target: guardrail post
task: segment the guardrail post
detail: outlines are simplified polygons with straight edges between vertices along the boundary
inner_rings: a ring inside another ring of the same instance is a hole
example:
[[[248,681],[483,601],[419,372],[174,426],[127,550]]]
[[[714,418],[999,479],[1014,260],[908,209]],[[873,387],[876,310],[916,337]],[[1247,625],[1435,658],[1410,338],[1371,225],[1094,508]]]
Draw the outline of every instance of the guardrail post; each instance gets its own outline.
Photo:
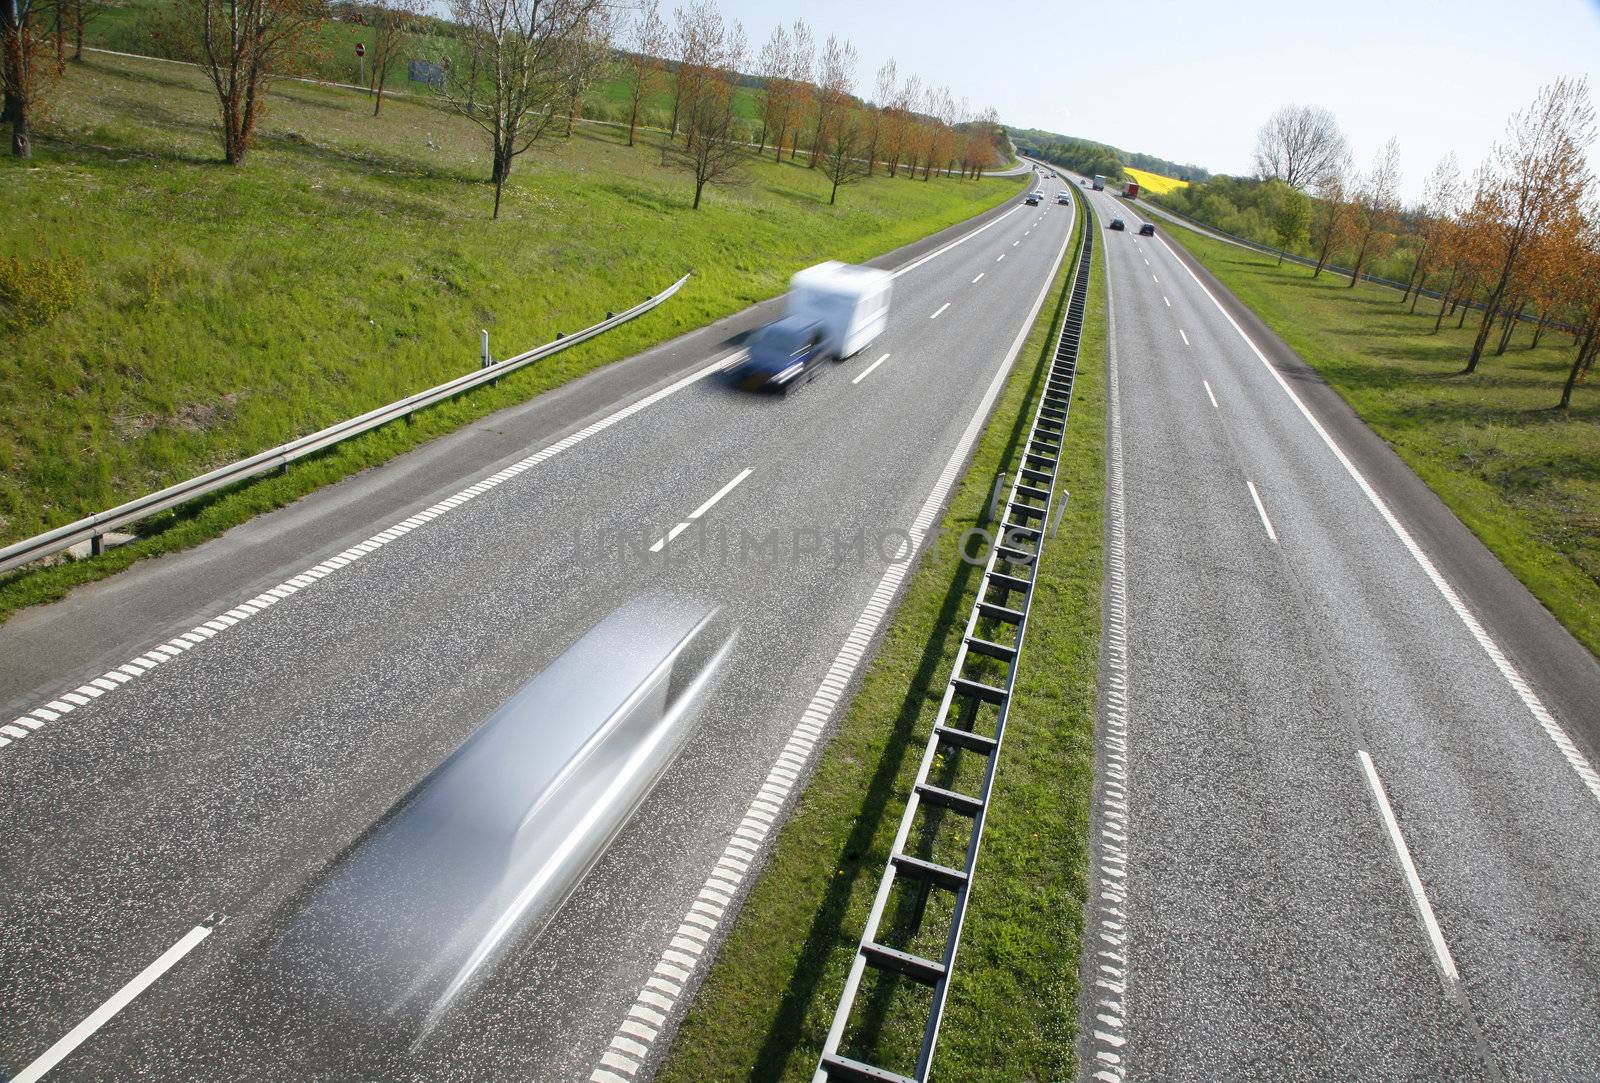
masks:
[[[483,329],[481,332],[481,368],[488,368],[493,363],[490,352],[489,343],[489,336],[487,330]]]
[[[104,535],[96,533],[90,538],[90,555],[95,557],[102,555],[104,551]]]

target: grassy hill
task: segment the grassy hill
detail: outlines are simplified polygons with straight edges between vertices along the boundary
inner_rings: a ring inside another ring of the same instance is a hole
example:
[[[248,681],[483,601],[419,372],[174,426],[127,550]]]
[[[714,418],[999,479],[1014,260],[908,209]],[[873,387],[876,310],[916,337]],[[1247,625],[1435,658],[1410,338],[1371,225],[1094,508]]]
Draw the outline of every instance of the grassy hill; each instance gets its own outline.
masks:
[[[713,191],[701,212],[691,211],[688,179],[662,166],[656,135],[631,149],[618,129],[589,125],[518,160],[500,222],[489,220],[488,154],[472,126],[419,100],[395,100],[375,119],[362,93],[284,82],[270,96],[257,147],[241,170],[219,165],[212,94],[200,71],[183,65],[91,55],[60,83],[31,162],[0,161],[9,212],[0,222],[0,250],[10,278],[52,296],[53,319],[29,323],[15,306],[0,306],[0,542],[23,537],[442,381],[476,365],[478,328],[487,328],[501,357],[625,308],[692,269],[692,283],[662,310],[399,431],[375,434],[337,453],[338,471],[358,468],[446,428],[782,291],[792,271],[825,258],[860,260],[972,215],[1016,192],[1016,179],[906,181],[879,177],[845,190],[833,208],[821,172],[762,159],[737,189]],[[204,535],[266,503],[288,500],[331,468],[313,462],[255,496],[237,495],[205,510]],[[16,601],[16,576],[0,588],[0,613]]]

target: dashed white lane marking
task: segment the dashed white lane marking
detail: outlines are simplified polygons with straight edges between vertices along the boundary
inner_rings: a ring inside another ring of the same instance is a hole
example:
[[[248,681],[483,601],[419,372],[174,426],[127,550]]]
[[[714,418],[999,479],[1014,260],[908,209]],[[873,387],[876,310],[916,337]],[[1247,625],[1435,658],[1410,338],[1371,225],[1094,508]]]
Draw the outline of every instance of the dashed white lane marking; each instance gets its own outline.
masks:
[[[1159,284],[1159,278],[1152,272],[1152,278],[1155,283]]]
[[[1165,295],[1163,295],[1163,300],[1167,307],[1171,308],[1171,303],[1169,298]]]
[[[986,272],[981,272],[972,280],[972,284],[975,284],[981,280],[985,276]]]
[[[1025,230],[1024,237],[1031,235],[1031,230]],[[1016,241],[1015,243],[1014,241],[1014,247],[1015,245]]]
[[[885,353],[850,381],[853,384],[858,384],[880,365],[891,356],[889,353]]]
[[[1107,463],[1107,513],[1104,712],[1099,740],[1102,756],[1097,803],[1092,877],[1093,915],[1097,943],[1092,972],[1093,1019],[1086,1022],[1092,1032],[1092,1078],[1103,1083],[1122,1083],[1127,1071],[1126,1003],[1131,971],[1129,952],[1128,880],[1131,797],[1129,790],[1129,690],[1127,624],[1126,537],[1118,356],[1110,281],[1107,275],[1107,386],[1110,427]]]
[[[1020,240],[1016,241],[1013,241],[1012,246],[1012,247],[1016,247],[1020,244]]]
[[[780,827],[784,806],[802,777],[857,669],[867,658],[872,639],[888,615],[901,586],[960,473],[1040,311],[1065,254],[1072,230],[1070,226],[1031,310],[909,530],[896,561],[888,565],[810,701],[678,927],[589,1076],[590,1083],[631,1083],[643,1066],[669,1012],[674,1009],[717,930],[729,913],[745,876],[769,833]],[[635,1019],[647,1022],[653,1031],[648,1037],[628,1024]]]
[[[752,469],[746,468],[733,478],[695,510],[689,514],[686,520],[678,523],[661,539],[654,543],[650,548],[650,552],[660,552],[668,542],[673,540],[736,487],[752,473]]]
[[[1185,345],[1189,347],[1190,343],[1185,332],[1180,328],[1180,335]]]
[[[1201,289],[1251,350],[1361,490],[1436,588],[1531,714],[1595,800],[1600,803],[1600,777],[1532,688],[1386,503],[1289,385],[1284,377],[1187,264],[1181,261],[1162,237],[1162,243]]]
[[[38,1058],[12,1079],[12,1083],[35,1083],[114,1017],[146,989],[159,979],[211,933],[211,925],[200,925],[193,928]]]
[[[662,400],[743,356],[742,349],[724,356],[547,447],[516,462],[265,591],[71,691],[87,701],[119,687],[344,568],[422,526],[444,516],[520,474]],[[81,706],[63,695],[16,718],[11,724],[0,726],[0,747],[11,744]]]
[[[947,302],[940,306],[936,311],[931,314],[930,319],[937,319],[944,311],[950,307],[951,302]]]
[[[996,262],[1002,261],[1005,257],[1005,253],[1000,253],[996,258]]]
[[[1208,381],[1202,380],[1206,392],[1214,408],[1221,409],[1211,386]]]
[[[1247,485],[1258,514],[1268,536],[1275,543],[1279,542],[1275,530],[1253,481],[1247,480]]]
[[[1388,800],[1385,789],[1369,754],[1362,748],[1358,755],[1378,810],[1400,863],[1415,907],[1425,930],[1446,995],[1453,999],[1459,996],[1459,977],[1457,969],[1410,853],[1409,848]]]
[[[916,259],[892,272],[892,277],[897,278],[940,256],[1009,217],[1021,208],[1015,207],[997,216],[993,219],[932,252]]]
[[[1146,266],[1149,266],[1149,262],[1147,258],[1142,257],[1143,261],[1144,262]]]

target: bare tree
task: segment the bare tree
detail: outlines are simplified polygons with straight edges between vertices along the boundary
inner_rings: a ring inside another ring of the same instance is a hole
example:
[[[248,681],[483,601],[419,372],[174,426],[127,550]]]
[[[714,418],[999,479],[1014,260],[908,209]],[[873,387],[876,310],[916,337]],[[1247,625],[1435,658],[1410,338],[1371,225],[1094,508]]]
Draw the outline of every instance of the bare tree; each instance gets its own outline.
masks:
[[[88,24],[106,10],[107,4],[101,0],[56,0],[63,13],[63,20],[69,24],[73,34],[74,50],[72,60],[81,61],[83,57],[84,35]]]
[[[562,53],[561,74],[566,100],[564,137],[569,139],[582,108],[583,97],[594,83],[608,71],[613,56],[612,39],[613,30],[611,8],[602,2],[597,8],[584,29],[573,36],[570,46]]]
[[[1318,185],[1316,211],[1313,222],[1314,242],[1318,249],[1318,257],[1313,277],[1319,277],[1331,256],[1349,242],[1353,225],[1354,211],[1350,196],[1350,184],[1346,175],[1349,165],[1342,159],[1337,165],[1327,170]]]
[[[797,19],[793,26],[791,37],[791,67],[789,81],[791,92],[791,123],[792,139],[790,155],[791,162],[797,157],[803,118],[814,100],[814,89],[812,83],[815,54],[814,40],[809,27],[801,20]],[[779,140],[779,159],[783,149]]]
[[[655,0],[651,0],[641,6],[629,30],[626,74],[630,108],[628,146],[635,146],[637,128],[644,100],[656,90],[661,76],[661,54],[667,50],[669,36],[668,29]]]
[[[49,34],[41,18],[45,8],[36,0],[0,0],[0,90],[3,94],[3,109],[0,113],[0,121],[9,121],[12,127],[12,155],[21,158],[31,157],[33,120],[44,99],[49,85],[60,72],[59,65],[47,57]]]
[[[764,151],[768,134],[777,119],[786,125],[789,91],[787,84],[791,63],[791,44],[786,28],[780,23],[773,30],[761,51],[757,64],[757,74],[763,79],[763,92],[758,101],[761,126],[758,147],[758,154]]]
[[[1506,138],[1490,153],[1495,182],[1490,190],[1491,212],[1474,238],[1494,269],[1486,280],[1493,283],[1484,303],[1483,317],[1464,371],[1474,372],[1484,351],[1493,322],[1507,300],[1507,290],[1532,244],[1558,219],[1564,208],[1581,200],[1591,179],[1585,155],[1595,136],[1594,115],[1585,80],[1563,78],[1542,88],[1530,109],[1514,114],[1507,126]]]
[[[198,28],[203,65],[218,97],[224,158],[231,165],[242,164],[265,106],[266,91],[273,78],[291,73],[302,46],[326,17],[324,0],[182,0],[185,21]]]
[[[1290,104],[1278,109],[1258,131],[1256,150],[1257,172],[1262,179],[1278,178],[1299,191],[1315,187],[1348,156],[1346,141],[1331,111],[1319,106],[1301,106]]]
[[[1410,300],[1412,312],[1430,274],[1432,262],[1441,246],[1442,234],[1455,214],[1460,197],[1460,168],[1454,152],[1447,152],[1439,161],[1425,183],[1422,203],[1417,210],[1420,226],[1417,239],[1417,248],[1401,305]]]
[[[693,209],[699,209],[706,186],[734,183],[751,157],[735,126],[734,99],[740,70],[747,52],[743,27],[737,23],[728,28],[719,12],[710,8],[711,17],[700,26],[699,75],[680,104],[680,117],[686,139],[682,148],[672,143],[671,158],[681,167],[692,174],[694,186]]]
[[[888,119],[894,100],[898,80],[897,65],[891,57],[877,72],[874,94],[867,122],[867,175],[871,176],[878,161],[880,146],[884,144]]]
[[[860,158],[864,147],[862,118],[857,110],[846,106],[831,118],[822,152],[826,174],[831,183],[830,205],[835,205],[839,188],[854,183],[867,174],[867,166]]]
[[[461,31],[482,58],[481,87],[468,86],[453,70],[442,95],[451,108],[477,125],[489,140],[491,151],[491,178],[495,191],[493,217],[498,217],[504,186],[515,159],[548,133],[568,102],[571,51],[582,48],[598,17],[603,0],[461,0],[466,17]]]
[[[375,98],[373,115],[378,116],[381,110],[387,78],[391,67],[402,59],[410,47],[410,38],[414,25],[423,13],[423,0],[377,0],[365,11],[365,18],[372,31],[370,92]]]
[[[815,102],[816,112],[809,168],[816,168],[822,153],[832,134],[832,126],[848,106],[854,82],[857,54],[851,43],[831,34],[824,47],[818,68]]]
[[[1375,158],[1372,169],[1362,178],[1356,201],[1356,255],[1348,288],[1354,288],[1360,280],[1363,268],[1376,245],[1388,243],[1384,240],[1392,229],[1399,211],[1398,192],[1400,181],[1399,147],[1396,138],[1391,138]]]

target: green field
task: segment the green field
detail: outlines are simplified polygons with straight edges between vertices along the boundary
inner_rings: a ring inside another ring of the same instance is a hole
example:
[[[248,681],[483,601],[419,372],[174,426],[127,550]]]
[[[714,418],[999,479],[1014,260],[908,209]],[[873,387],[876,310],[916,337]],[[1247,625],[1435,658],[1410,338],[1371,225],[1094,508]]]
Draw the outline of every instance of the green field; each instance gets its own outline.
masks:
[[[693,272],[689,285],[666,306],[632,324],[404,425],[374,433],[277,477],[150,524],[155,536],[96,561],[0,579],[0,615],[151,551],[196,541],[252,514],[585,371],[779,293],[794,270],[828,257],[858,261],[969,217],[1016,192],[1017,179],[907,181],[878,177],[843,191],[835,208],[820,173],[766,159],[752,165],[739,188],[711,190],[701,211],[691,211],[688,178],[663,166],[656,136],[631,149],[618,129],[586,126],[519,159],[499,222],[489,220],[488,153],[471,125],[420,100],[394,100],[377,119],[362,93],[284,82],[271,94],[256,148],[240,170],[220,165],[212,95],[200,72],[184,65],[91,55],[60,83],[31,161],[3,160],[8,213],[0,223],[0,256],[22,259],[21,274],[61,312],[29,324],[13,305],[0,308],[0,543],[35,533],[435,384],[476,366],[480,327],[502,357],[594,322]]]
[[[1102,577],[1105,407],[1104,286],[1096,270],[1057,493],[1071,492],[1064,518],[1041,562],[1021,669],[934,1073],[939,1080],[1069,1080],[1076,1074],[1077,965],[1087,870],[1087,818],[1092,784]],[[659,1079],[666,1083],[747,1080],[809,1080],[927,739],[981,574],[946,545],[925,555],[877,655],[786,825],[675,1040]],[[1064,308],[1069,259],[1023,351],[944,521],[946,538],[988,522],[988,501],[995,472],[1015,469]],[[849,1036],[849,1053],[871,1055],[890,1068],[908,1069],[916,1053],[926,992],[909,981],[869,985],[856,1009],[865,1026]],[[916,949],[937,956],[940,946],[917,942]]]
[[[1462,375],[1477,314],[1459,332],[1450,318],[1439,335],[1431,334],[1439,302],[1424,299],[1415,315],[1408,314],[1396,290],[1367,284],[1348,290],[1348,280],[1328,275],[1313,280],[1310,271],[1168,224],[1166,235],[1182,243],[1314,367],[1591,652],[1600,653],[1600,387],[1578,386],[1569,412],[1553,410],[1572,359],[1571,335],[1548,331],[1538,350],[1530,350],[1531,325],[1519,329],[1504,357],[1486,356],[1474,375]]]

